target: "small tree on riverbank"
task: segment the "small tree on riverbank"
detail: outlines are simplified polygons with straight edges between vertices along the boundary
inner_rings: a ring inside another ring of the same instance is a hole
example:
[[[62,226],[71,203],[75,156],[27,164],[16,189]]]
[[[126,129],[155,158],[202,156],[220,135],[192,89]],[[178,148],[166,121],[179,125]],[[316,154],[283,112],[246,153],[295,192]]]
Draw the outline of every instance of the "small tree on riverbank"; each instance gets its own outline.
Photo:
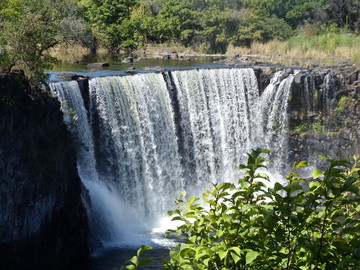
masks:
[[[44,70],[49,69],[56,59],[50,56],[47,52],[56,45],[65,42],[81,39],[85,39],[81,32],[85,26],[81,27],[81,20],[77,13],[79,10],[75,0],[60,1],[44,0],[0,0],[0,50],[1,54],[0,59],[0,69],[4,72],[9,72],[14,68],[20,69],[24,70],[27,77],[34,83],[45,80]]]

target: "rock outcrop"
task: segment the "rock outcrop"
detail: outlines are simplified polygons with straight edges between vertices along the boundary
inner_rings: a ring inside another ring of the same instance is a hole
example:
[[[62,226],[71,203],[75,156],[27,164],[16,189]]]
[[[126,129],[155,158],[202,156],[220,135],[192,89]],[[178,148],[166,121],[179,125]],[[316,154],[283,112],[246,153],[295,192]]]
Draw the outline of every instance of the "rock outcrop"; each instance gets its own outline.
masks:
[[[76,152],[69,133],[64,125],[59,102],[44,91],[32,88],[24,78],[22,74],[11,75],[0,75],[0,269],[60,269],[72,261],[87,255],[87,222],[86,215],[81,198],[82,189],[76,166]]]
[[[289,151],[288,155],[290,164],[296,161],[306,160],[311,162],[316,161],[313,165],[322,167],[319,156],[325,154],[332,158],[343,158],[347,159],[352,156],[360,154],[360,70],[353,67],[342,68],[341,70],[320,68],[312,69],[301,69],[289,68],[285,69],[277,66],[259,66],[253,67],[258,80],[260,95],[269,83],[271,78],[274,73],[280,70],[284,70],[284,78],[290,74],[295,74],[290,93],[288,110],[289,124]]]
[[[293,83],[290,100],[289,114],[289,147],[290,151],[289,156],[291,161],[295,161],[306,160],[310,161],[317,160],[320,154],[325,154],[332,158],[343,158],[347,159],[352,156],[360,154],[360,85],[359,70],[349,69],[340,71],[319,69],[302,71],[296,75]],[[320,163],[314,165],[322,167]]]

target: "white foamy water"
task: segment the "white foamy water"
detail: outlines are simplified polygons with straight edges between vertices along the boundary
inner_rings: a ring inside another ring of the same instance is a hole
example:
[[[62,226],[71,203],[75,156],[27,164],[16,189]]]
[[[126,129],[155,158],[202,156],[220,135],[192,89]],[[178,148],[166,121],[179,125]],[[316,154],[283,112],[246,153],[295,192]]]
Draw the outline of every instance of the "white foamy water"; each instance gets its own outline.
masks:
[[[93,241],[104,247],[119,246],[136,246],[153,243],[165,246],[173,244],[158,235],[168,227],[168,220],[158,224],[165,212],[174,208],[173,199],[177,197],[179,192],[186,189],[189,194],[196,195],[212,184],[225,180],[234,182],[239,176],[238,165],[246,160],[246,155],[252,148],[263,147],[271,150],[279,168],[286,159],[287,100],[294,74],[282,79],[282,73],[275,74],[270,84],[260,97],[256,76],[251,68],[174,71],[161,74],[150,73],[131,76],[94,78],[89,81],[89,111],[85,109],[83,98],[76,82],[64,82],[51,84],[51,88],[64,105],[64,110],[73,109],[76,113],[75,121],[71,120],[74,115],[65,114],[66,121],[79,145],[78,168],[80,176],[89,193],[90,201],[87,206]]]

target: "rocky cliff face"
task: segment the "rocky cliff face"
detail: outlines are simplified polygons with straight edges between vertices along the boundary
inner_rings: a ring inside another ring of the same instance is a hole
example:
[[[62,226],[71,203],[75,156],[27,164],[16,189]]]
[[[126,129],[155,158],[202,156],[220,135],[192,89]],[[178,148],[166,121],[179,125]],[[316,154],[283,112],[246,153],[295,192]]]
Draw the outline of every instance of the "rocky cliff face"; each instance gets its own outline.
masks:
[[[59,269],[71,261],[87,254],[87,228],[86,215],[81,199],[81,183],[77,173],[75,148],[71,141],[70,135],[63,123],[58,101],[39,89],[32,89],[21,74],[0,75],[0,269]]]
[[[347,159],[355,155],[360,155],[360,70],[353,67],[346,67],[340,70],[320,68],[309,70],[297,70],[294,68],[285,69],[283,77],[291,73],[296,73],[290,93],[288,113],[289,119],[289,163],[291,164],[296,161],[307,160],[313,165],[321,167],[322,165],[318,158],[322,153],[332,158],[343,158]],[[276,66],[270,66],[266,67],[258,66],[253,68],[257,76],[260,92],[262,92],[269,83],[271,77],[275,72],[284,69]]]
[[[319,69],[299,72],[295,77],[290,99],[290,124],[289,137],[290,151],[289,156],[291,161],[295,161],[306,160],[310,161],[317,160],[320,154],[325,154],[332,158],[343,158],[347,159],[354,155],[360,155],[360,70],[349,69],[340,71]],[[313,164],[320,166],[322,164]]]

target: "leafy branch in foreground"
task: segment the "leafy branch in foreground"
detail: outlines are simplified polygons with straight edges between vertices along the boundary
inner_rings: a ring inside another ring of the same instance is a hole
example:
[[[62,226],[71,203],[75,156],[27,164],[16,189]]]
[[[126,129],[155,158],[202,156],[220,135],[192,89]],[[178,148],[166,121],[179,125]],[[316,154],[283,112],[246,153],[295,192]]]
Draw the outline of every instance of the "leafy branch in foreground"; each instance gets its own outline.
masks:
[[[141,255],[144,251],[152,249],[152,247],[144,245],[138,249],[137,254],[127,261],[128,265],[120,267],[122,268],[120,269],[135,270],[140,269],[141,266],[149,263],[153,261],[152,260],[148,258],[140,258]]]
[[[236,183],[221,183],[203,193],[202,199],[193,196],[186,198],[186,192],[182,192],[182,198],[175,200],[177,208],[169,213],[174,219],[183,223],[175,230],[169,230],[167,234],[174,234],[182,240],[175,250],[170,252],[170,259],[164,262],[163,269],[310,269],[360,269],[360,194],[359,190],[360,180],[360,162],[355,158],[352,163],[345,160],[336,160],[323,156],[329,163],[327,170],[314,170],[312,179],[303,179],[297,172],[300,168],[309,165],[304,161],[294,164],[292,173],[286,176],[286,184],[277,183],[272,187],[267,187],[268,176],[263,172],[266,168],[264,164],[265,159],[261,155],[270,151],[258,148],[249,154],[247,165],[240,165],[239,169],[245,170],[245,176]]]

